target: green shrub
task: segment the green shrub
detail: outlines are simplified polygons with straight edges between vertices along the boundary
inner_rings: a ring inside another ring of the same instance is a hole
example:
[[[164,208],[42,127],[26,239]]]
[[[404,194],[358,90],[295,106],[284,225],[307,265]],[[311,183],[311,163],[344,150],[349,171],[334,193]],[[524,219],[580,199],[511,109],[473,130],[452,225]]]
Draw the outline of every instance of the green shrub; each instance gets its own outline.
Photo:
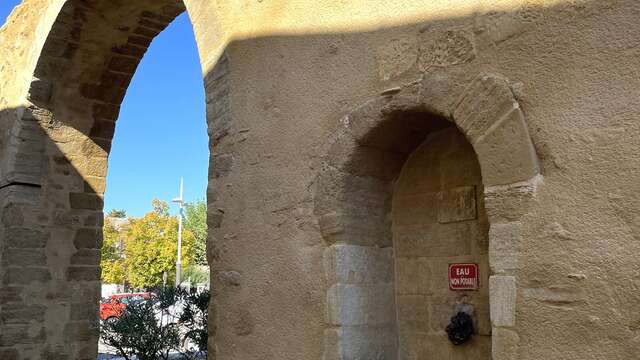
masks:
[[[198,292],[193,289],[187,291],[180,288],[167,288],[157,292],[151,299],[129,303],[120,317],[103,322],[100,330],[102,341],[116,350],[117,354],[129,360],[134,356],[139,360],[146,360],[169,359],[169,352],[179,352],[184,359],[206,359],[207,339],[208,307],[210,295],[209,291]]]

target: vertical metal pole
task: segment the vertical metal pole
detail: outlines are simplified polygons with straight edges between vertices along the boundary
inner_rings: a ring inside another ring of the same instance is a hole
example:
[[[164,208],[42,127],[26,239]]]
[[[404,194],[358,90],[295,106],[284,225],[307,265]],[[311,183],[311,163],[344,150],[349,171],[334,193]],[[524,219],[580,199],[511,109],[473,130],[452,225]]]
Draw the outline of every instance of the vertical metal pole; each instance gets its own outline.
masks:
[[[180,186],[180,195],[178,199],[174,199],[173,201],[179,204],[178,235],[177,259],[176,264],[176,273],[175,284],[177,288],[180,285],[181,281],[181,256],[182,234],[182,229],[183,207],[183,179],[181,179]]]

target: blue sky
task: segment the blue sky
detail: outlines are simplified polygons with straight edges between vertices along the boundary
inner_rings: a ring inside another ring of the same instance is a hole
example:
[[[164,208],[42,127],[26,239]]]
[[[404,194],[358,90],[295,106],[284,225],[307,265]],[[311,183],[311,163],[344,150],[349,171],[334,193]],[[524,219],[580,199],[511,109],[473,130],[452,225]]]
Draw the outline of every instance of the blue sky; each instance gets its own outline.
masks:
[[[169,201],[178,195],[180,176],[185,178],[185,200],[192,201],[205,198],[207,181],[208,151],[205,112],[205,98],[198,55],[192,28],[187,15],[183,14],[155,39],[141,63],[127,92],[118,122],[110,156],[105,199],[105,213],[114,208],[127,210],[128,215],[139,216],[151,209],[151,199],[156,198]],[[0,0],[0,20],[3,24],[12,9],[20,0]]]

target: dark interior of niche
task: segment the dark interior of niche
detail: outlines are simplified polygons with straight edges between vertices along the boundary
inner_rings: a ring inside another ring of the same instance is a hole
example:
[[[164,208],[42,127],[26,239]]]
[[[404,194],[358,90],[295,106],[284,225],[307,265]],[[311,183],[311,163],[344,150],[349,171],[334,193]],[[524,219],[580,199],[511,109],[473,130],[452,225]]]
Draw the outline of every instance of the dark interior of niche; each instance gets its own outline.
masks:
[[[452,122],[440,116],[434,115],[428,112],[420,111],[401,111],[390,113],[380,124],[366,135],[361,141],[361,145],[399,154],[408,155],[416,149],[425,140],[429,133],[447,128],[455,126]]]

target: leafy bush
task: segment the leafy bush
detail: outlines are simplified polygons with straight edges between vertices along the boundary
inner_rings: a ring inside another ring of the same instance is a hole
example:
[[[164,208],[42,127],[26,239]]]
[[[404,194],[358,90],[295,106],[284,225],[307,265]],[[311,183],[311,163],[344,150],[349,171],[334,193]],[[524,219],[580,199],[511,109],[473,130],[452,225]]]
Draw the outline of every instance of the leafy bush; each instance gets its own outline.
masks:
[[[198,292],[194,289],[186,290],[179,288],[167,288],[157,292],[151,299],[129,303],[120,317],[102,323],[101,334],[102,341],[107,345],[115,349],[118,355],[130,360],[135,356],[139,360],[169,359],[169,352],[179,352],[183,359],[206,359],[208,317],[207,312],[210,295],[209,291]]]
[[[208,340],[208,310],[210,295],[209,291],[205,291],[199,292],[195,291],[191,291],[185,294],[184,307],[179,319],[182,326],[187,330],[183,339],[183,348],[187,350],[187,353],[195,353],[197,355],[206,351]]]

